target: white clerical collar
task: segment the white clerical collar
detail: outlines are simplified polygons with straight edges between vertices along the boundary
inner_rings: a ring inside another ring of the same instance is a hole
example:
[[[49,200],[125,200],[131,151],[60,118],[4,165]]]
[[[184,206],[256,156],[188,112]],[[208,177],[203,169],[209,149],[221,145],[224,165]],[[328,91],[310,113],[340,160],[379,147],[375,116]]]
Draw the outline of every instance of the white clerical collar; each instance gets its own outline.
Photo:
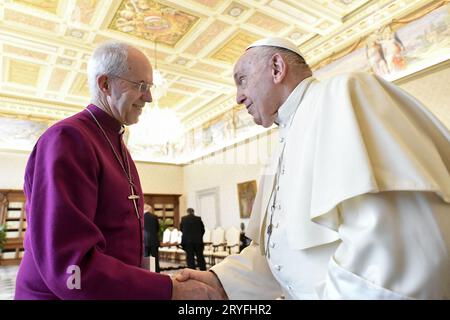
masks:
[[[295,113],[304,95],[304,93],[308,86],[310,82],[315,79],[312,77],[308,77],[301,81],[278,110],[277,116],[275,122],[279,126],[281,130],[285,128],[289,128],[291,121],[290,121],[292,117]]]

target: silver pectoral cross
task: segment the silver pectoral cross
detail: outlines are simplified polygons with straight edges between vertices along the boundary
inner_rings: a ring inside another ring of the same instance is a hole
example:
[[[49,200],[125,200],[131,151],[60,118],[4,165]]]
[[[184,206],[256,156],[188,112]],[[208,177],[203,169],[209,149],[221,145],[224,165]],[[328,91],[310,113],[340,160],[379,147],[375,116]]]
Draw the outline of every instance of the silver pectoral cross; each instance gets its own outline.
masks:
[[[138,208],[137,205],[136,200],[140,198],[139,196],[134,193],[134,190],[132,185],[130,185],[131,193],[128,197],[129,200],[133,201],[133,202],[135,209],[138,220],[140,217],[140,216],[138,212]]]

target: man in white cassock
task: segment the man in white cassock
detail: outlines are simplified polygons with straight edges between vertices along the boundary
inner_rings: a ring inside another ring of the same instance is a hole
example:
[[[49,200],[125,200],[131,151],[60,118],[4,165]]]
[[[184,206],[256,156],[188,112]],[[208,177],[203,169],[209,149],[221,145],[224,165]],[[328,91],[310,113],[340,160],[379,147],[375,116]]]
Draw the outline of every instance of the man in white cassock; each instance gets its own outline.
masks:
[[[325,81],[317,81],[295,45],[283,39],[273,38],[260,40],[249,46],[235,65],[234,76],[237,88],[237,103],[245,105],[257,124],[268,128],[275,122],[279,129],[279,148],[270,164],[265,166],[247,232],[253,243],[237,255],[232,255],[206,272],[184,270],[177,276],[177,280],[196,279],[219,288],[224,299],[274,299],[282,297],[289,299],[450,299],[450,132],[416,100],[392,84],[376,76],[360,73],[339,75]]]

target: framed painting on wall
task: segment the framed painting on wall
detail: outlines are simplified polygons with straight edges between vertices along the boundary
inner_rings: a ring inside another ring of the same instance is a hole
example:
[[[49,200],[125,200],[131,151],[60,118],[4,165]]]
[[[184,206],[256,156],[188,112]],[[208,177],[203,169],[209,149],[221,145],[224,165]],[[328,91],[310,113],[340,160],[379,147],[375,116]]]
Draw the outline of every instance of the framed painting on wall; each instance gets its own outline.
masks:
[[[249,218],[251,214],[253,204],[256,196],[257,188],[256,179],[251,181],[244,182],[242,183],[238,183],[237,188],[238,186],[238,195],[240,214],[240,218]]]

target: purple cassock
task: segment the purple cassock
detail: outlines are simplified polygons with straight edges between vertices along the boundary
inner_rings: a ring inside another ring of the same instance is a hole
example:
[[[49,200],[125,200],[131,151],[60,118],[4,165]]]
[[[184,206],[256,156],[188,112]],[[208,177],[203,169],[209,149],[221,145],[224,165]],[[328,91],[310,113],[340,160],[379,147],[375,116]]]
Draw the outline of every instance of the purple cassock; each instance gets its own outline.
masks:
[[[141,197],[137,200],[139,219],[136,214],[133,203],[128,197],[131,193],[130,186],[124,172],[105,137],[89,112],[85,110],[52,126],[40,138],[31,154],[26,168],[24,189],[27,201],[26,206],[28,226],[25,239],[25,253],[17,275],[15,299],[171,299],[172,284],[169,276],[150,272],[141,268],[143,252],[143,196],[137,171],[128,151],[121,142],[121,126],[119,122],[94,105],[88,105],[88,109],[94,114],[112,143],[119,157],[128,157],[136,193]]]

